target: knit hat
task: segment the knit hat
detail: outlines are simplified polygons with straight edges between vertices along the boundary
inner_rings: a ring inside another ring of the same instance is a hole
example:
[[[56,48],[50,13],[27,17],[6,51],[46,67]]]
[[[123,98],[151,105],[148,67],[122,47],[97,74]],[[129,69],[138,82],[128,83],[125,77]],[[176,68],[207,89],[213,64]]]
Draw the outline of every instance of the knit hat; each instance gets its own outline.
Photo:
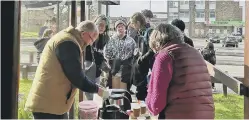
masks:
[[[119,24],[123,24],[125,27],[127,25],[125,21],[121,20],[117,20],[114,25],[116,29]]]

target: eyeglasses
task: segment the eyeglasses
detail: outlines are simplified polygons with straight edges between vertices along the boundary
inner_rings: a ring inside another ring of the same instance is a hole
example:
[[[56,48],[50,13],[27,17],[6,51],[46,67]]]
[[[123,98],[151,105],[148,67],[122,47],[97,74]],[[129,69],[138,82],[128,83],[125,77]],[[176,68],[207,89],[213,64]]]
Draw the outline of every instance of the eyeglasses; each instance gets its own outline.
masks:
[[[88,32],[88,35],[90,38],[93,44],[94,41],[90,34]]]

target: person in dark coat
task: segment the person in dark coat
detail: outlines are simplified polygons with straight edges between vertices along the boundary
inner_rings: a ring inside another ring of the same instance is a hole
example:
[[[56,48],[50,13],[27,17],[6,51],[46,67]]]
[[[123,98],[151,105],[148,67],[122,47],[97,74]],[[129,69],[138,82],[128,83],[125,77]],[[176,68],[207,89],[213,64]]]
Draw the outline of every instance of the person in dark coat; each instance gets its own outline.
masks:
[[[182,20],[178,19],[174,19],[171,23],[173,25],[180,29],[180,30],[184,33],[185,28],[185,24]],[[184,41],[186,43],[193,47],[194,47],[193,41],[188,37],[184,34]]]
[[[206,46],[201,52],[201,53],[205,60],[209,62],[213,65],[217,64],[216,63],[216,57],[214,48],[214,44],[212,42],[208,42]],[[215,83],[212,83],[212,87],[214,91],[215,89]]]
[[[104,64],[105,60],[103,55],[103,51],[104,47],[109,40],[108,31],[108,20],[106,16],[104,15],[98,15],[94,20],[93,22],[97,25],[99,31],[99,35],[97,40],[94,42],[92,46],[88,45],[86,48],[86,52],[85,59],[87,64],[91,64],[91,62],[93,61],[93,57],[95,57],[94,58],[96,66],[96,80],[95,78],[94,83],[100,83],[100,77],[102,73],[102,68],[100,67]],[[87,94],[86,94],[88,97],[88,99],[92,99],[92,96]],[[92,54],[91,49],[93,50],[94,54],[94,56]]]
[[[150,27],[151,29],[151,23],[150,25],[151,20],[154,16],[151,10],[145,9],[140,12],[145,16],[146,23],[145,27],[147,31]],[[144,34],[146,33],[142,34],[142,35],[146,35]],[[145,31],[144,30],[144,32],[145,32]]]
[[[46,20],[46,21],[42,27],[41,26],[40,30],[38,34],[40,38],[41,38],[45,30],[49,28],[48,23],[49,25],[49,20]]]
[[[141,54],[134,58],[133,66],[132,70],[131,83],[137,87],[136,92],[137,90],[136,96],[138,100],[142,100],[144,101],[147,95],[147,88],[148,80],[147,76],[150,69],[152,69],[154,61],[154,55],[155,53],[150,49],[148,44],[148,49],[146,53],[145,54]],[[149,29],[149,30],[145,36],[145,42],[147,43],[149,43],[149,37],[153,30],[154,29]]]
[[[46,31],[45,29],[41,39],[38,40],[34,42],[34,45],[37,50],[37,63],[39,63],[41,54],[47,42],[53,35],[53,31],[50,29],[46,29]]]

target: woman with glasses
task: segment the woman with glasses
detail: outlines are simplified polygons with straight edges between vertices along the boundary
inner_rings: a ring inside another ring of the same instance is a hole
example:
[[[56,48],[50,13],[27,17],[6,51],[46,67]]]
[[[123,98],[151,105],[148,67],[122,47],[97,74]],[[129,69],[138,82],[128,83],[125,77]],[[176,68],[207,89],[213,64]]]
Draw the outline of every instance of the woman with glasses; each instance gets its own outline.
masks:
[[[128,89],[127,86],[130,86],[131,67],[134,50],[136,46],[134,39],[127,35],[126,34],[126,22],[123,20],[119,20],[115,22],[115,26],[116,34],[113,35],[110,40],[107,44],[104,49],[104,56],[109,62],[112,67],[112,73],[111,71],[112,79],[112,88],[115,88]]]
[[[94,58],[96,66],[96,80],[95,78],[94,83],[99,83],[100,81],[100,76],[102,72],[101,67],[101,65],[105,62],[103,54],[103,49],[106,44],[109,40],[108,31],[108,18],[104,15],[99,15],[93,21],[98,28],[99,32],[98,38],[93,44],[86,47],[86,51],[85,60],[86,66],[89,65],[93,62],[93,58]],[[88,99],[88,100],[92,100],[93,98],[92,94],[85,93]],[[94,55],[93,57],[92,55],[92,50]]]

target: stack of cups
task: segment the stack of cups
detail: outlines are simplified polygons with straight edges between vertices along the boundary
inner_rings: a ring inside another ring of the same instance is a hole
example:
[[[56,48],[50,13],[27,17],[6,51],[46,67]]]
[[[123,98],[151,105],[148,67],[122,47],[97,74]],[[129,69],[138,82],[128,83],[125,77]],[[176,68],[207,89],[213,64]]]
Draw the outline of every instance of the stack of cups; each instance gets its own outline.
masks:
[[[140,102],[140,110],[141,114],[146,114],[146,106],[145,102]]]
[[[137,102],[135,105],[134,103],[133,110],[133,114],[135,118],[139,117],[140,115],[140,106]]]

